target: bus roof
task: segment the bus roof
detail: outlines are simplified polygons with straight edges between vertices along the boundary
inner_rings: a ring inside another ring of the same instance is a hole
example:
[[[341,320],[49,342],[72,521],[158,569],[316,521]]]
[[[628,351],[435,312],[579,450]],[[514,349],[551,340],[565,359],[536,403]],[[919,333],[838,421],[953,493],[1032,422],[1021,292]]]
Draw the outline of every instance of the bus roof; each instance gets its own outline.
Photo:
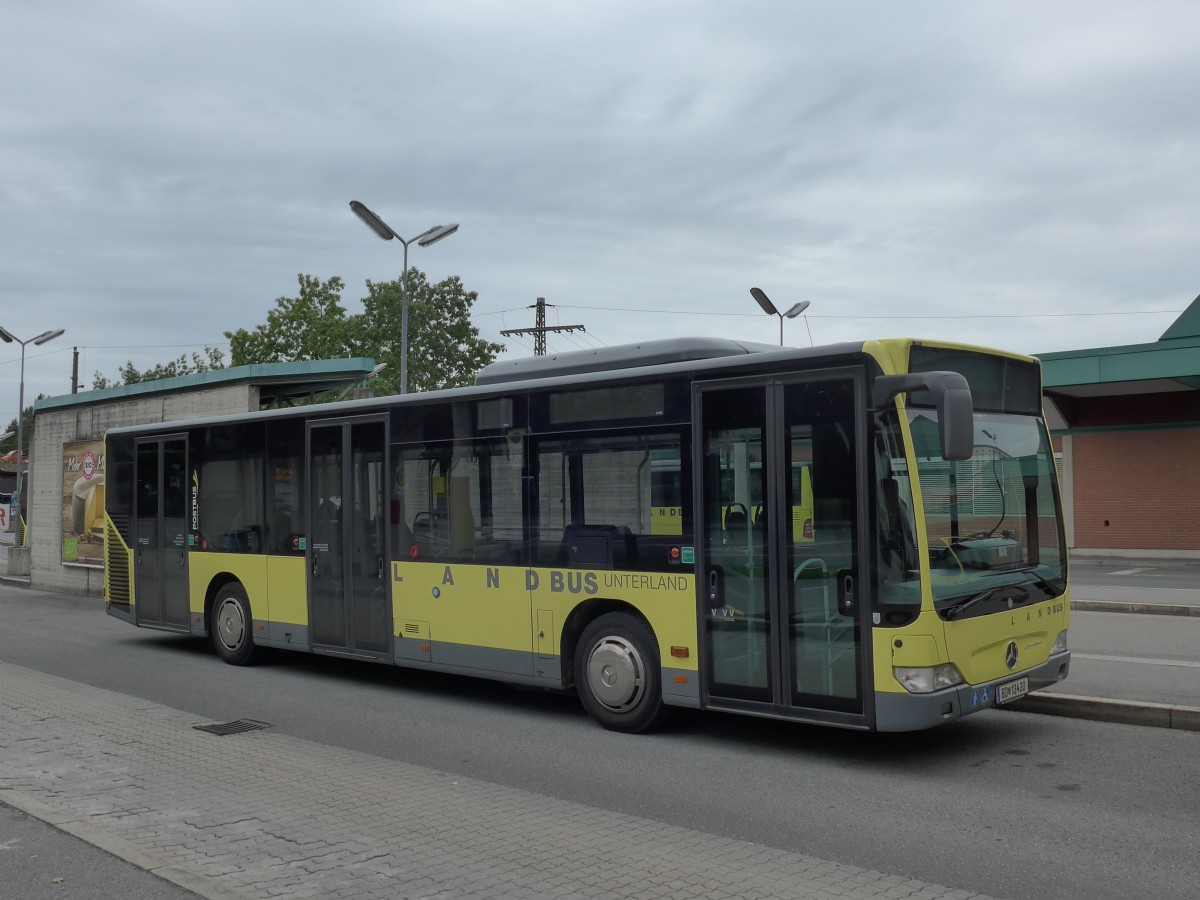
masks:
[[[673,339],[651,341],[555,354],[496,361],[482,368],[475,378],[476,386],[625,369],[776,351],[780,350],[777,346],[714,338],[686,337]]]
[[[649,379],[692,378],[727,378],[731,376],[786,371],[798,366],[808,369],[814,365],[845,365],[866,352],[887,368],[886,355],[919,345],[991,354],[1038,363],[1036,358],[990,348],[943,341],[895,338],[798,348],[714,338],[692,337],[645,342],[492,363],[481,370],[474,385],[302,406],[229,413],[201,414],[172,421],[159,420],[107,428],[105,433],[125,435],[157,434],[241,421],[263,421],[294,417],[330,418],[402,407],[492,398],[512,392],[520,393],[591,388],[598,385],[640,382]],[[371,362],[367,360],[332,361],[326,362]],[[169,379],[151,385],[169,385]]]
[[[327,417],[400,405],[417,405],[498,396],[513,390],[541,390],[557,388],[589,387],[599,383],[638,380],[644,377],[673,377],[697,373],[741,372],[744,366],[760,363],[768,367],[792,361],[846,359],[863,351],[862,341],[806,348],[796,348],[712,338],[682,338],[607,347],[594,351],[581,351],[493,363],[481,370],[474,385],[305,406],[197,416],[169,422],[159,421],[111,427],[106,432],[114,434],[154,433],[240,420],[265,420],[295,416]]]

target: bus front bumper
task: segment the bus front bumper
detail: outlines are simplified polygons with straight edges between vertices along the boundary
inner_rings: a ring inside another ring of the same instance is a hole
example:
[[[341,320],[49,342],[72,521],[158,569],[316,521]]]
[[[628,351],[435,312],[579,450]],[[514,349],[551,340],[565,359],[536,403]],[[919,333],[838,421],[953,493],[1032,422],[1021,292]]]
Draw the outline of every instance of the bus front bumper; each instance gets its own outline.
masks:
[[[1028,678],[1028,693],[1053,685],[1067,678],[1070,664],[1070,650],[1050,656],[1042,665],[989,682],[975,685],[964,684],[926,694],[896,693],[876,693],[875,730],[892,732],[922,730],[953,721],[980,710],[999,706],[1000,687]]]

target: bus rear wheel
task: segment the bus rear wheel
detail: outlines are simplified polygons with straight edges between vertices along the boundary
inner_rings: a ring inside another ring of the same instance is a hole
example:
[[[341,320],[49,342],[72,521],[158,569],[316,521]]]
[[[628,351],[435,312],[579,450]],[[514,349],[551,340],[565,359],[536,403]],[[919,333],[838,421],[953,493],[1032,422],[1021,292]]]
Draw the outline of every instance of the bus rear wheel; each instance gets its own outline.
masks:
[[[258,658],[261,648],[255,646],[253,639],[253,621],[248,598],[242,586],[236,582],[229,582],[221,587],[214,599],[212,612],[213,626],[211,630],[213,644],[219,656],[226,662],[233,665],[249,665]]]
[[[665,714],[656,639],[648,625],[637,617],[623,613],[609,613],[598,618],[587,626],[580,637],[575,658],[575,681],[581,701],[590,715],[606,728],[629,733],[645,732],[660,724]]]

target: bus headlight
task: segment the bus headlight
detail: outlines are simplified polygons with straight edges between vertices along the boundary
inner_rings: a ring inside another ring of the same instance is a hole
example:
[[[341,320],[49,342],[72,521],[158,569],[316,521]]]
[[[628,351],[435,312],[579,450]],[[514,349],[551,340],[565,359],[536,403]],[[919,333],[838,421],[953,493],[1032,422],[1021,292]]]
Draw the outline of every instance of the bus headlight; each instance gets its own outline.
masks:
[[[1050,651],[1051,655],[1064,652],[1068,649],[1067,640],[1067,630],[1063,630],[1056,637]]]
[[[953,664],[943,664],[932,667],[894,667],[894,676],[910,693],[928,693],[962,683],[964,679]]]

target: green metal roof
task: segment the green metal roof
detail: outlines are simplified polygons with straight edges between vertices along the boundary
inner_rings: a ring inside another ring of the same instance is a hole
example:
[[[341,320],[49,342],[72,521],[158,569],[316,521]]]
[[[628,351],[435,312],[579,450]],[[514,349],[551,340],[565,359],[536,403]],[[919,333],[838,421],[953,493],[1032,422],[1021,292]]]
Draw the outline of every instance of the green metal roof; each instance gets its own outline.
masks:
[[[1141,344],[1038,354],[1043,366],[1043,385],[1048,393],[1083,396],[1189,390],[1200,390],[1200,297],[1197,297],[1157,342]]]
[[[1200,295],[1192,303],[1160,338],[1160,341],[1190,338],[1200,338]]]
[[[260,364],[210,370],[205,372],[40,399],[35,402],[35,411],[67,408],[92,404],[115,402],[166,393],[184,392],[250,383],[259,388],[260,404],[267,407],[326,392],[350,387],[370,375],[375,366],[374,360],[367,358],[321,360]]]

